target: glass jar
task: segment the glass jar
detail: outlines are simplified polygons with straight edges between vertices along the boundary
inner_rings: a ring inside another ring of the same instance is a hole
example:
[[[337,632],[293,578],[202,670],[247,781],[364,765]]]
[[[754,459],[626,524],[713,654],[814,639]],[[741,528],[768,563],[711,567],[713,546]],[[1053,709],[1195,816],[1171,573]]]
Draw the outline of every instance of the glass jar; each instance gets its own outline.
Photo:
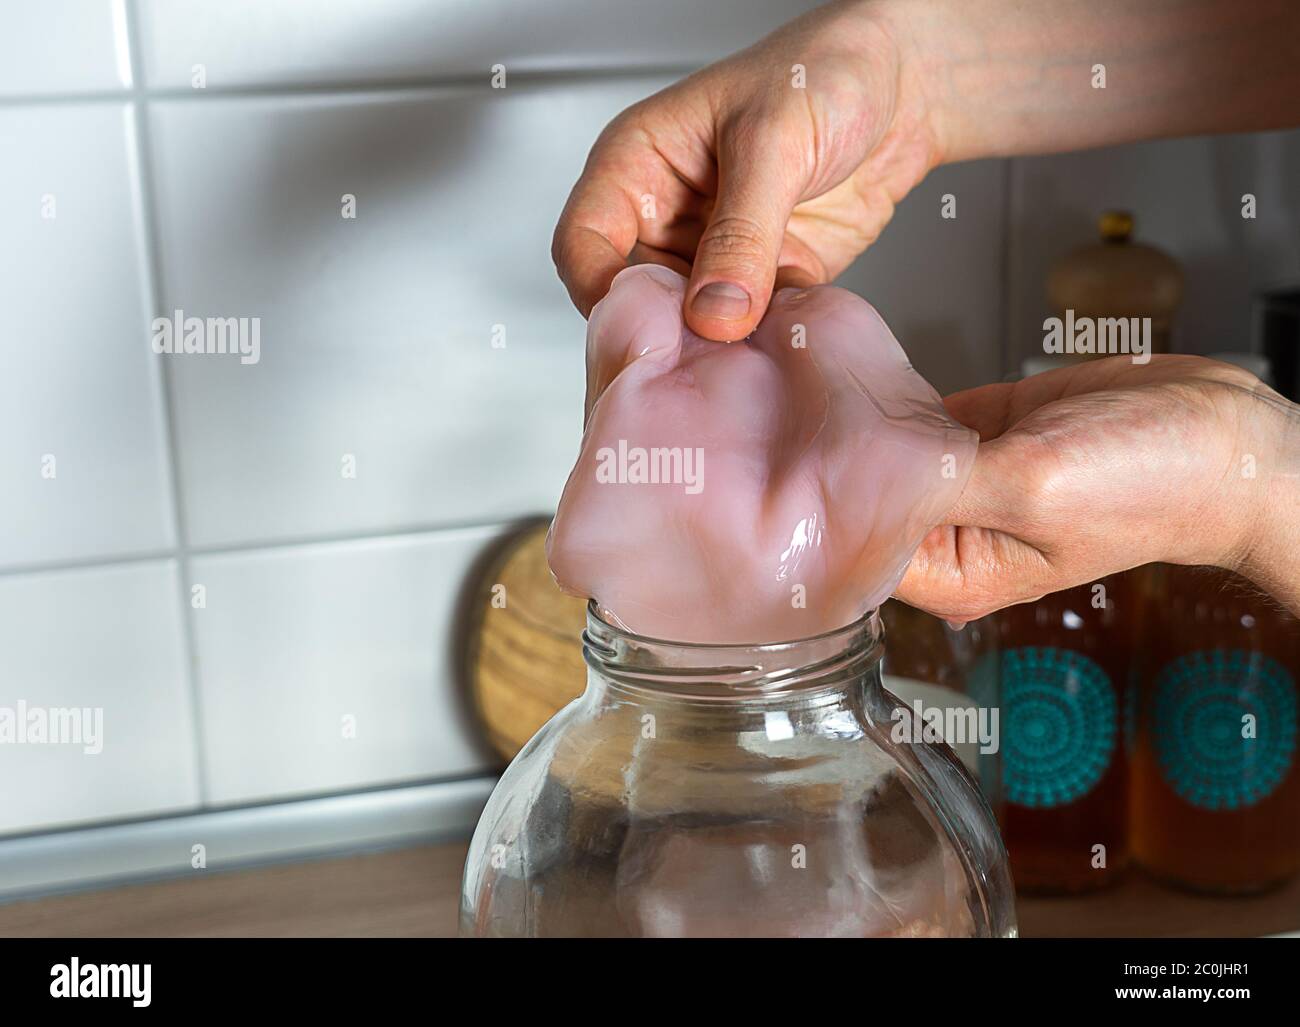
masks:
[[[1129,783],[1130,660],[1131,634],[1136,609],[1124,574],[1048,595],[1036,602],[1009,607],[995,615],[1001,639],[1000,685],[1003,785],[1002,825],[1016,884],[1022,893],[1050,894],[1084,892],[1112,885],[1123,875],[1129,856],[1127,800]]]
[[[1145,575],[1150,627],[1139,663],[1141,685],[1133,789],[1133,838],[1136,857],[1150,872],[1168,882],[1199,891],[1230,894],[1263,891],[1283,883],[1300,871],[1300,770],[1297,759],[1300,663],[1300,623],[1248,582],[1222,569],[1153,565]]]
[[[882,630],[874,613],[848,627],[799,642],[754,646],[687,645],[639,637],[614,628],[591,605],[583,641],[589,671],[586,692],[549,721],[507,768],[479,821],[467,859],[461,899],[461,934],[478,936],[1015,936],[1014,900],[1005,854],[993,817],[978,788],[948,748],[923,741],[911,712],[881,687]]]

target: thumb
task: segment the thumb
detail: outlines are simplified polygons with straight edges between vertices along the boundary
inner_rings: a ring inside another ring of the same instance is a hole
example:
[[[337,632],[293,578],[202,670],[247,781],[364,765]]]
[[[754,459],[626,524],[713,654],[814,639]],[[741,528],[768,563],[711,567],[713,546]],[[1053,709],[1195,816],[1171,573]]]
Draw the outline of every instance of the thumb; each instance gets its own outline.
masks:
[[[797,160],[787,160],[782,147],[768,132],[757,138],[732,132],[719,148],[717,197],[710,221],[698,243],[685,301],[685,316],[688,327],[702,337],[726,342],[741,339],[753,331],[770,301],[787,222],[802,192]]]
[[[956,526],[988,529],[1015,536],[1022,534],[1033,524],[1034,493],[1031,484],[1034,479],[1034,468],[1032,459],[1018,439],[999,436],[979,444],[972,470],[959,497],[946,514],[944,523]]]
[[[896,593],[905,602],[951,620],[968,621],[1009,605],[1037,598],[1063,586],[1052,553],[1043,545],[1044,513],[1035,496],[1033,458],[1016,441],[1001,437],[980,444],[972,473],[956,504],[947,512],[942,525],[932,530],[917,550]]]

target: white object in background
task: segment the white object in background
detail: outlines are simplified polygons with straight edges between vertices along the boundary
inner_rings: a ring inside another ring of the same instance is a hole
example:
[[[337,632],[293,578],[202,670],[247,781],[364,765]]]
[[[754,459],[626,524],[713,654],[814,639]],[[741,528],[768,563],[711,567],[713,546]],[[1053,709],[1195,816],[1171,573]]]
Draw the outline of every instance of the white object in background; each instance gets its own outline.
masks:
[[[195,807],[200,802],[191,693],[184,654],[175,564],[157,561],[115,567],[0,577],[0,706],[16,715],[21,700],[29,728],[25,740],[0,743],[0,833],[173,812]],[[82,743],[36,741],[31,729],[43,716],[48,732],[70,739],[74,722],[82,733]],[[97,737],[99,753],[86,752],[85,738]],[[50,711],[78,711],[73,719]]]
[[[882,676],[884,687],[901,701],[910,707],[919,700],[924,710],[947,710],[978,711],[977,704],[968,696],[953,689],[935,684],[918,681],[914,679],[885,674]],[[977,738],[949,745],[971,773],[978,779],[979,770],[980,744]]]
[[[437,777],[466,776],[494,769],[498,761],[483,745],[458,686],[456,619],[460,594],[474,561],[498,535],[498,528],[477,529],[201,557],[192,560],[192,578],[206,587],[205,607],[191,612],[199,660],[202,722],[210,802],[231,804]]]

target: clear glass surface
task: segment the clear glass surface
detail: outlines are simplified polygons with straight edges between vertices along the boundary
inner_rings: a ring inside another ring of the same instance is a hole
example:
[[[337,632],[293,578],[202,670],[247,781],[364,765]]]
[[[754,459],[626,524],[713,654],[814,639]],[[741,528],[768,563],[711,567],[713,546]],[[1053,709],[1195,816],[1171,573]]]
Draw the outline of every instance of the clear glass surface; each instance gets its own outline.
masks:
[[[880,686],[882,631],[874,613],[850,627],[799,642],[751,647],[682,645],[630,635],[607,624],[592,607],[583,639],[589,674],[586,692],[549,721],[510,764],[489,800],[470,846],[462,888],[461,933],[470,936],[1015,936],[1014,900],[1005,854],[993,816],[970,775],[944,745],[892,741],[913,714]]]

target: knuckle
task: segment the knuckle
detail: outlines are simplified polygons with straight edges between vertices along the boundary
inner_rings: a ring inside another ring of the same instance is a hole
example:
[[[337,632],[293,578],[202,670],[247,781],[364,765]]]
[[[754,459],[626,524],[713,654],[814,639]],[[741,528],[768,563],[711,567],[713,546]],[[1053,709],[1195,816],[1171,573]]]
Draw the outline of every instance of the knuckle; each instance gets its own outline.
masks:
[[[567,263],[566,258],[568,247],[568,228],[562,219],[553,232],[550,250],[551,259],[556,269],[562,272]]]
[[[700,248],[714,257],[739,261],[746,261],[764,258],[766,250],[764,229],[756,220],[738,215],[728,215],[715,219],[701,236]]]
[[[1008,466],[1015,467],[1018,514],[1027,526],[1055,522],[1077,488],[1075,464],[1062,451],[1065,444],[1033,428],[1021,428],[1013,435],[1006,436],[1008,448]]]

